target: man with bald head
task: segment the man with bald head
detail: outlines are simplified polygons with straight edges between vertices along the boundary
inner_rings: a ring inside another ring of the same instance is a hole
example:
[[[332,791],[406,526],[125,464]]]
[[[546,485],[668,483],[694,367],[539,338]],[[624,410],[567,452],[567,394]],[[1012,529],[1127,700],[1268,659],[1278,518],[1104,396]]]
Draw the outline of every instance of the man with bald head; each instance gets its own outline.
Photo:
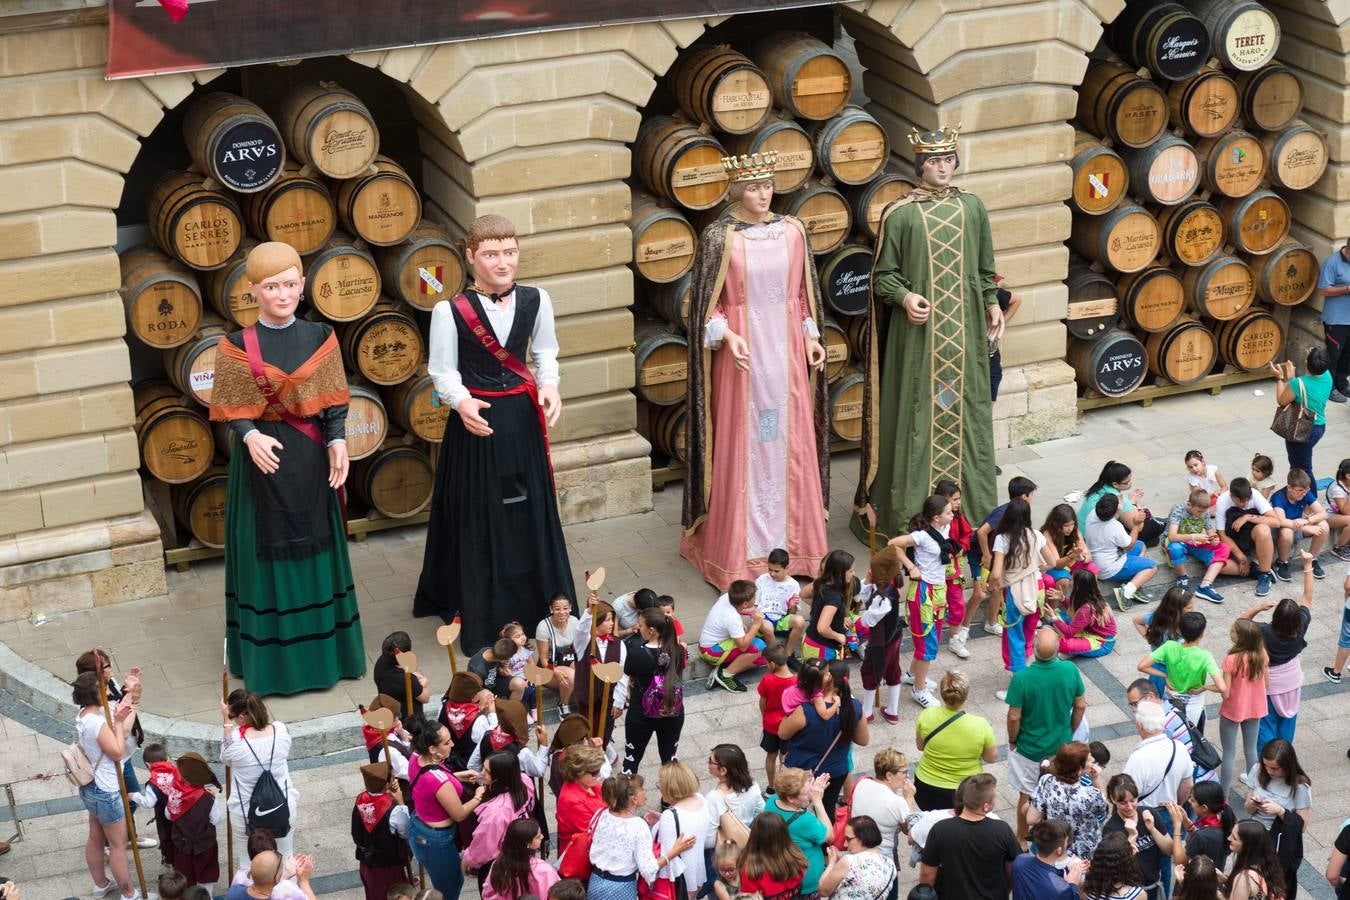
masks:
[[[308,900],[317,900],[310,881],[314,867],[314,859],[306,854],[294,857],[293,879],[287,876],[284,859],[274,851],[262,850],[252,857],[249,868],[249,883],[233,883],[225,894],[226,900],[267,900],[272,897],[293,899],[300,893]],[[280,883],[284,890],[277,890]]]
[[[1085,687],[1075,664],[1058,658],[1059,634],[1053,627],[1041,627],[1034,638],[1035,658],[1029,666],[1014,674],[1007,692],[1008,770],[1007,781],[1018,790],[1017,833],[1019,843],[1025,843],[1027,827],[1026,815],[1030,797],[1035,791],[1041,772],[1040,765],[1043,760],[1053,757],[1062,744],[1070,742],[1086,710]]]

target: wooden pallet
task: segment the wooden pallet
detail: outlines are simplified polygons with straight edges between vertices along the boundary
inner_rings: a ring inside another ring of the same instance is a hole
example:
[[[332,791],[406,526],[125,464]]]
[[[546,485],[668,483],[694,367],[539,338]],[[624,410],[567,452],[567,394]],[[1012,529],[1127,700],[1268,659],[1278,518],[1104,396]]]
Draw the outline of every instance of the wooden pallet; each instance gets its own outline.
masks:
[[[1084,411],[1139,402],[1144,407],[1152,406],[1153,399],[1206,390],[1213,396],[1219,395],[1223,387],[1233,385],[1272,379],[1270,371],[1246,372],[1227,367],[1224,372],[1207,376],[1189,384],[1183,385],[1167,382],[1138,388],[1128,394],[1117,397],[1106,397],[1091,391],[1077,400],[1077,407],[1080,413]]]
[[[664,490],[666,484],[683,480],[685,471],[685,464],[671,459],[666,465],[652,468],[652,482],[653,490],[658,491]],[[831,442],[830,449],[831,453],[845,452],[858,449],[861,445],[859,441],[848,441],[837,439]]]
[[[348,519],[346,531],[349,538],[358,542],[364,542],[369,533],[407,526],[425,524],[429,519],[429,510],[404,518],[364,518]],[[179,572],[188,572],[191,562],[221,557],[225,554],[223,548],[214,548],[202,546],[189,546],[167,549],[164,554],[166,566],[175,566]]]

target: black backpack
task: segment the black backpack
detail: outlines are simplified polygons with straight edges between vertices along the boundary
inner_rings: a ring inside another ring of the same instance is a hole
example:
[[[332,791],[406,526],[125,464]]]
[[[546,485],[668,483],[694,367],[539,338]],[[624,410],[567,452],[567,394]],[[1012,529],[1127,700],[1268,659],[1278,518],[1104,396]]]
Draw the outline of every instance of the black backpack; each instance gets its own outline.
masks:
[[[285,837],[291,829],[288,793],[277,781],[270,771],[275,751],[275,734],[268,763],[256,781],[245,812],[246,832],[251,835],[255,829],[266,829],[278,838]],[[258,764],[263,765],[249,742],[244,740]]]

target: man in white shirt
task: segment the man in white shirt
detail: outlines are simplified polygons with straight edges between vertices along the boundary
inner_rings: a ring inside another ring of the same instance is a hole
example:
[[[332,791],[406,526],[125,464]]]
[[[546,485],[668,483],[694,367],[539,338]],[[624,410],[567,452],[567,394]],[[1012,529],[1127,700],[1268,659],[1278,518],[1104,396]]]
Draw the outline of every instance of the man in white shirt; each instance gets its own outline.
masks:
[[[422,572],[413,606],[414,616],[438,615],[448,622],[462,617],[461,644],[468,655],[495,641],[502,626],[514,620],[530,634],[546,611],[546,599],[562,594],[575,602],[575,589],[559,518],[546,430],[557,422],[562,410],[552,304],[547,291],[514,283],[520,251],[514,226],[505,217],[489,215],[474,220],[468,228],[466,256],[473,270],[474,284],[452,300],[438,302],[431,315],[429,369],[439,399],[457,412],[447,420],[438,462]],[[534,374],[524,364],[527,357],[534,363]]]
[[[1170,703],[1163,703],[1156,687],[1149,678],[1140,678],[1131,683],[1127,691],[1126,698],[1132,710],[1142,701],[1146,700],[1160,704],[1164,711],[1164,733],[1170,738],[1177,741],[1189,754],[1192,744],[1189,730],[1183,718]],[[1192,778],[1195,783],[1218,780],[1220,773],[1218,769],[1205,769],[1195,763],[1193,758]]]
[[[1282,518],[1260,492],[1254,491],[1248,478],[1237,477],[1230,482],[1228,491],[1219,495],[1215,505],[1214,518],[1232,552],[1232,557],[1242,569],[1250,561],[1250,572],[1255,573],[1258,579],[1256,597],[1264,597],[1269,594],[1274,580],[1272,569],[1275,549],[1274,535],[1282,523]]]
[[[1151,699],[1138,702],[1135,713],[1136,729],[1141,740],[1124,765],[1123,772],[1132,777],[1139,791],[1138,802],[1140,806],[1160,807],[1170,800],[1184,805],[1189,798],[1193,783],[1193,766],[1189,753],[1181,743],[1167,736],[1164,730],[1164,713],[1161,704]]]

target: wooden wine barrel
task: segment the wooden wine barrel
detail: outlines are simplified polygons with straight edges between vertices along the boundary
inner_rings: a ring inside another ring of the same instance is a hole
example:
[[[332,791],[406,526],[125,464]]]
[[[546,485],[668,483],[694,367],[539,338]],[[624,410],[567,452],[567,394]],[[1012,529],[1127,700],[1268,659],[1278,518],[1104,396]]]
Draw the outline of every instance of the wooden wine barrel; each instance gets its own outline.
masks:
[[[379,149],[379,131],[369,110],[356,95],[326,80],[299,85],[286,96],[280,108],[279,122],[288,147],[295,158],[331,178],[340,179],[352,178],[366,170],[376,159]]]
[[[1123,155],[1129,166],[1129,183],[1134,195],[1148,202],[1168,206],[1180,203],[1193,194],[1199,181],[1199,164],[1195,149],[1182,139],[1170,134],[1165,134],[1147,148],[1125,151]]]
[[[405,240],[420,221],[422,209],[420,194],[405,169],[387,157],[378,155],[374,164],[376,171],[358,175],[342,182],[335,197],[339,218],[345,229],[375,246],[391,246]]]
[[[689,217],[695,228],[696,233],[701,236],[704,229],[733,212],[740,204],[739,200],[725,200],[709,209],[698,211],[690,211]]]
[[[429,458],[424,450],[416,446],[397,444],[384,447],[375,454],[354,464],[349,482],[357,497],[379,513],[390,518],[406,518],[418,514],[430,504],[434,487],[434,472]]]
[[[1309,188],[1319,180],[1328,165],[1328,145],[1326,135],[1300,120],[1295,120],[1285,131],[1263,135],[1261,143],[1265,152],[1268,176],[1274,184],[1293,190],[1303,190]]]
[[[1240,258],[1227,254],[1219,256],[1204,266],[1189,268],[1183,276],[1183,285],[1186,295],[1188,308],[1193,315],[1224,321],[1234,319],[1250,306],[1254,298],[1254,287],[1251,269]]]
[[[1088,341],[1070,339],[1065,359],[1075,371],[1079,384],[1098,394],[1109,397],[1125,396],[1138,387],[1146,375],[1144,346],[1133,334],[1121,329],[1112,329],[1094,340]]]
[[[388,434],[388,415],[380,394],[369,386],[354,382],[349,387],[351,397],[345,427],[348,455],[352,461],[368,457],[379,449]]]
[[[1224,242],[1226,227],[1217,208],[1207,201],[1195,197],[1178,205],[1158,209],[1157,216],[1162,237],[1162,252],[1171,259],[1189,266],[1197,266],[1206,263],[1220,251]]]
[[[1188,316],[1182,316],[1170,330],[1150,335],[1146,342],[1149,371],[1178,385],[1191,384],[1210,374],[1215,362],[1216,348],[1214,335],[1199,322]]]
[[[1070,336],[1082,340],[1092,340],[1100,337],[1116,325],[1118,310],[1118,297],[1115,284],[1111,278],[1090,268],[1085,262],[1071,262],[1066,280],[1068,291],[1068,306],[1065,324]]]
[[[643,122],[634,146],[635,168],[641,181],[653,193],[688,209],[703,210],[722,203],[729,185],[729,176],[721,160],[728,154],[715,139],[694,127],[671,116],[653,116]]]
[[[857,230],[873,241],[878,237],[880,220],[886,206],[892,202],[910,194],[915,187],[914,180],[893,172],[884,172],[865,184],[850,188],[846,193],[852,215],[852,221]]]
[[[865,357],[867,349],[866,342],[867,315],[844,317],[841,324],[847,335],[850,350],[854,359],[861,360]]]
[[[1185,294],[1181,278],[1170,269],[1159,265],[1152,265],[1139,272],[1124,277],[1119,284],[1119,307],[1126,322],[1134,328],[1147,332],[1156,332],[1166,330],[1181,316],[1185,305]]]
[[[1274,14],[1255,0],[1193,0],[1190,7],[1205,25],[1211,37],[1213,53],[1226,68],[1242,71],[1257,69],[1269,62],[1277,51],[1282,30]]]
[[[229,330],[224,319],[210,314],[203,317],[199,330],[192,339],[176,348],[164,351],[164,368],[171,381],[180,392],[205,407],[210,406],[216,361],[217,348],[220,340]]]
[[[393,302],[384,301],[376,305],[369,315],[357,321],[344,324],[339,328],[342,353],[348,367],[374,384],[387,386],[399,383],[409,378],[417,371],[423,356],[423,341],[416,321]]]
[[[261,240],[287,242],[302,255],[307,255],[319,249],[331,236],[338,222],[333,197],[322,179],[301,174],[298,163],[289,162],[280,177],[269,187],[246,198],[244,208],[249,228]]]
[[[658,285],[646,286],[643,293],[649,307],[669,324],[683,330],[688,330],[692,281],[692,273],[688,273],[676,281]]]
[[[1287,240],[1269,254],[1251,257],[1245,260],[1252,269],[1256,295],[1259,299],[1279,305],[1290,306],[1301,304],[1311,296],[1316,287],[1320,272],[1319,262],[1311,250],[1297,240]]]
[[[1154,260],[1160,248],[1160,233],[1157,221],[1141,206],[1127,203],[1106,214],[1077,222],[1071,233],[1071,246],[1082,256],[1102,263],[1119,272],[1128,273],[1141,270]]]
[[[1281,353],[1284,345],[1284,331],[1270,313],[1260,308],[1253,308],[1234,319],[1220,324],[1215,335],[1220,359],[1227,364],[1248,372],[1263,370]]]
[[[421,367],[415,376],[387,390],[389,413],[393,420],[406,431],[425,441],[438,442],[443,439],[446,423],[452,411],[448,403],[442,401],[429,374]]]
[[[828,382],[833,383],[842,375],[849,362],[850,346],[846,331],[834,319],[826,318],[820,327],[820,340],[826,352],[825,374]]]
[[[649,194],[638,192],[632,195],[632,210],[629,221],[633,242],[633,264],[639,275],[651,282],[666,283],[678,280],[692,269],[697,241],[697,235],[687,219],[678,211]]]
[[[827,306],[837,314],[847,316],[858,316],[867,311],[873,255],[873,249],[863,244],[846,244],[827,258],[819,267],[819,281],[822,294]]]
[[[663,323],[648,321],[639,323],[635,329],[635,339],[636,391],[639,396],[656,406],[670,406],[684,401],[687,393],[688,347],[685,335]]]
[[[674,460],[681,462],[686,461],[687,436],[686,426],[687,418],[687,410],[685,402],[672,406],[652,408],[650,413],[651,433],[651,442],[657,450]]]
[[[810,137],[802,127],[791,119],[769,116],[755,131],[742,135],[730,137],[726,142],[726,148],[731,154],[742,155],[763,152],[776,151],[778,155],[773,177],[775,194],[786,194],[798,189],[811,175],[815,159],[814,150]]]
[[[197,168],[231,190],[248,193],[264,190],[281,178],[285,161],[285,145],[275,123],[256,103],[239,96],[223,92],[213,92],[194,100],[183,120],[182,130],[184,142]]]
[[[1261,68],[1240,74],[1237,79],[1241,95],[1242,114],[1249,126],[1268,131],[1281,131],[1294,121],[1302,110],[1303,102],[1303,88],[1298,75],[1291,69],[1277,62],[1271,62]]]
[[[210,425],[205,416],[193,407],[193,402],[182,396],[176,387],[164,381],[152,381],[139,384],[133,389],[133,400],[136,413],[138,444],[143,465],[154,478],[168,484],[183,484],[198,478],[210,467],[214,452],[214,440]]]
[[[845,185],[859,185],[871,180],[883,169],[889,156],[889,140],[885,131],[877,120],[860,107],[846,105],[839,115],[813,126],[811,133],[818,170]]]
[[[227,321],[240,327],[246,327],[255,323],[258,318],[258,303],[249,291],[247,275],[247,254],[257,243],[251,239],[246,239],[241,245],[239,251],[222,267],[205,274],[201,281],[207,300],[213,309]]]
[[[1210,35],[1204,23],[1179,3],[1169,2],[1129,3],[1108,29],[1108,43],[1118,54],[1135,67],[1146,67],[1157,77],[1168,81],[1183,79],[1193,74],[1206,64],[1211,50]]]
[[[370,311],[380,299],[382,279],[374,258],[363,242],[339,231],[307,263],[305,292],[308,300],[323,317],[333,322],[345,322],[358,319]]]
[[[848,203],[840,192],[817,181],[809,181],[798,191],[786,197],[773,199],[773,207],[777,212],[798,217],[806,228],[811,251],[816,255],[828,253],[840,247],[846,241],[851,229],[852,217]]]
[[[668,75],[667,84],[680,109],[688,118],[730,134],[742,134],[755,131],[770,113],[772,98],[766,75],[746,56],[726,45],[717,45],[695,49],[680,55]]]
[[[1265,153],[1261,143],[1250,133],[1240,130],[1233,130],[1219,136],[1197,142],[1196,149],[1202,160],[1201,177],[1205,188],[1215,193],[1228,197],[1244,197],[1256,190],[1265,174]]]
[[[1111,138],[1117,146],[1141,148],[1153,143],[1166,129],[1168,122],[1167,98],[1162,89],[1151,81],[1138,75],[1136,71],[1116,62],[1095,61],[1090,64],[1078,93],[1077,120],[1089,132],[1103,138]]]
[[[197,329],[202,316],[202,300],[195,275],[192,270],[147,244],[126,250],[119,259],[122,277],[121,292],[125,311],[128,335],[152,348],[161,349],[176,347],[190,340]]]
[[[466,277],[465,260],[447,229],[424,218],[401,243],[373,251],[379,267],[382,285],[388,294],[402,300],[416,309],[430,310],[441,300],[452,298],[463,289]]]
[[[857,369],[847,368],[831,385],[829,391],[830,428],[834,435],[845,441],[859,441],[862,435],[865,375]]]
[[[1167,90],[1169,117],[1172,124],[1180,126],[1199,138],[1211,137],[1221,134],[1231,126],[1239,111],[1240,99],[1236,82],[1221,70],[1211,67],[1205,67],[1186,79],[1171,83]]]
[[[1070,202],[1074,209],[1086,215],[1099,215],[1115,208],[1125,199],[1129,186],[1129,173],[1124,161],[1116,152],[1106,147],[1094,136],[1084,131],[1076,131],[1073,156],[1070,161],[1073,177],[1073,184]]]
[[[177,485],[171,491],[172,507],[175,517],[189,532],[196,541],[206,547],[219,549],[225,546],[226,500],[228,492],[228,476],[226,466],[212,466],[203,474],[189,483]]]
[[[237,251],[244,234],[241,211],[237,202],[225,192],[204,187],[201,175],[182,171],[169,171],[156,180],[150,189],[147,207],[147,219],[152,237],[161,250],[194,269],[209,270],[221,267]]]
[[[762,38],[753,48],[752,57],[765,73],[776,105],[796,117],[809,120],[824,120],[837,115],[848,101],[852,91],[852,77],[846,63],[829,45],[806,33],[778,32]]]
[[[1228,224],[1228,242],[1243,253],[1258,255],[1270,252],[1282,243],[1288,234],[1291,222],[1290,210],[1283,198],[1269,190],[1262,189],[1254,192],[1243,198],[1229,198],[1219,204],[1221,215]]]

